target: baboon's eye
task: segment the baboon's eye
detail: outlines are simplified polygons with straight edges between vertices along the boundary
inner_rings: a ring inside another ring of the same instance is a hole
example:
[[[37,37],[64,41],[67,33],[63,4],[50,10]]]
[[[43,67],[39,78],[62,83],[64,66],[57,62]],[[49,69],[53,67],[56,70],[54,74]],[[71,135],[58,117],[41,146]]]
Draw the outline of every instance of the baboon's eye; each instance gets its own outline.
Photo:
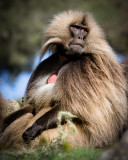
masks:
[[[85,31],[85,29],[80,29],[82,30],[80,31],[84,33]]]
[[[70,28],[73,33],[74,33],[79,30],[79,31],[83,33],[88,32],[87,26],[82,24],[73,24],[75,25],[71,25]]]
[[[74,27],[73,26],[73,30],[76,31],[79,29]]]

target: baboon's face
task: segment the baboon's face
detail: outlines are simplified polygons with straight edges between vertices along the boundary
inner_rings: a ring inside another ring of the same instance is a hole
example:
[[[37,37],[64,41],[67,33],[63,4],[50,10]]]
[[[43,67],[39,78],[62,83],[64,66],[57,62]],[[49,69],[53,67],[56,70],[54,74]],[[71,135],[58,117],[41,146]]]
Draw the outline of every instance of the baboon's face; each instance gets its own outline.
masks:
[[[69,28],[71,35],[71,36],[68,46],[69,47],[67,52],[64,54],[68,55],[66,56],[70,58],[71,57],[78,58],[83,52],[84,54],[85,40],[88,33],[88,29],[86,25],[82,24],[77,24],[79,23],[75,24],[74,24],[69,27]]]
[[[46,49],[50,48],[54,54],[56,52],[68,59],[79,58],[81,55],[86,54],[90,54],[95,52],[99,45],[100,45],[105,41],[104,39],[104,35],[102,30],[97,24],[93,18],[90,14],[81,12],[73,11],[67,11],[69,12],[64,12],[54,17],[52,22],[49,25],[45,31],[45,42],[43,46],[42,47],[42,56],[48,50]],[[52,45],[54,49],[53,49],[49,47],[51,47]]]

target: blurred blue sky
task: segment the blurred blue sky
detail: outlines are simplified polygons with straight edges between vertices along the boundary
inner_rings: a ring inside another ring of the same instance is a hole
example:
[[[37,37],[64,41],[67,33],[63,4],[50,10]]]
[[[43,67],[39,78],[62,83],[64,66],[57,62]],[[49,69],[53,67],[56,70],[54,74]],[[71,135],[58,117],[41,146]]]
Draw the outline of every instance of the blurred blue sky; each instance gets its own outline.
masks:
[[[28,81],[31,75],[31,72],[24,72],[24,71],[19,74],[12,83],[11,81],[10,83],[9,79],[9,75],[7,71],[4,71],[0,80],[0,91],[2,94],[4,98],[17,100],[24,96],[24,95]],[[39,62],[39,55],[38,53],[35,57],[33,66],[33,70],[35,69]],[[50,54],[48,51],[43,58],[42,61],[47,58]],[[124,57],[118,54],[118,57],[119,61],[122,61]]]
[[[4,71],[1,76],[0,81],[0,91],[2,94],[4,98],[17,100],[22,97],[23,97],[25,92],[28,81],[31,75],[31,72],[26,72],[24,71],[19,74],[12,83],[11,81],[10,83],[9,78],[9,73],[6,71]],[[32,69],[33,67],[33,71],[39,63],[39,55],[38,53],[35,57],[33,66]],[[42,61],[47,58],[50,54],[48,51],[44,56],[42,60]]]

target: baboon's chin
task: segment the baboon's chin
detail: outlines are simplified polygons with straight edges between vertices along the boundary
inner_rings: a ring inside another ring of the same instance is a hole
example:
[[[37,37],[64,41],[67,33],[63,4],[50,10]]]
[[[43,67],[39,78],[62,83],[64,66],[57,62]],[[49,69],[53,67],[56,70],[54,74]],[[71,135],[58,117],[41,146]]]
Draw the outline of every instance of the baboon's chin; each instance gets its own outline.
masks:
[[[70,44],[70,48],[71,52],[76,53],[79,55],[81,55],[82,54],[84,49],[83,48],[81,45],[76,44],[72,44],[71,46]]]
[[[72,50],[72,51],[77,53],[80,54],[83,52],[83,47],[81,45],[77,44],[71,44],[70,46],[70,50]]]
[[[73,60],[78,59],[80,58],[84,51],[84,49],[79,45],[71,45],[70,49],[67,51],[65,55],[69,61]]]

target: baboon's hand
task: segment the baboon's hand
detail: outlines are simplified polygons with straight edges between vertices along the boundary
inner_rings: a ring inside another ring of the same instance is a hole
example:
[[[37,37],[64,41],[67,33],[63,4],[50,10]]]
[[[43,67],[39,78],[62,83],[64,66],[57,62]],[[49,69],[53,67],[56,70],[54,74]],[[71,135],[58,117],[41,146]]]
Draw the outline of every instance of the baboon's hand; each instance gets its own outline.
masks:
[[[57,116],[58,112],[57,108],[53,108],[53,109],[49,111],[43,115],[38,119],[35,121],[33,125],[24,132],[22,136],[24,140],[24,141],[28,142],[27,141],[35,139],[38,135],[40,135],[43,131],[49,129],[58,127],[57,126]]]
[[[35,122],[33,125],[24,132],[22,136],[25,142],[27,142],[34,139],[39,135],[40,135],[44,128],[42,124],[42,126],[38,125],[37,126]]]

